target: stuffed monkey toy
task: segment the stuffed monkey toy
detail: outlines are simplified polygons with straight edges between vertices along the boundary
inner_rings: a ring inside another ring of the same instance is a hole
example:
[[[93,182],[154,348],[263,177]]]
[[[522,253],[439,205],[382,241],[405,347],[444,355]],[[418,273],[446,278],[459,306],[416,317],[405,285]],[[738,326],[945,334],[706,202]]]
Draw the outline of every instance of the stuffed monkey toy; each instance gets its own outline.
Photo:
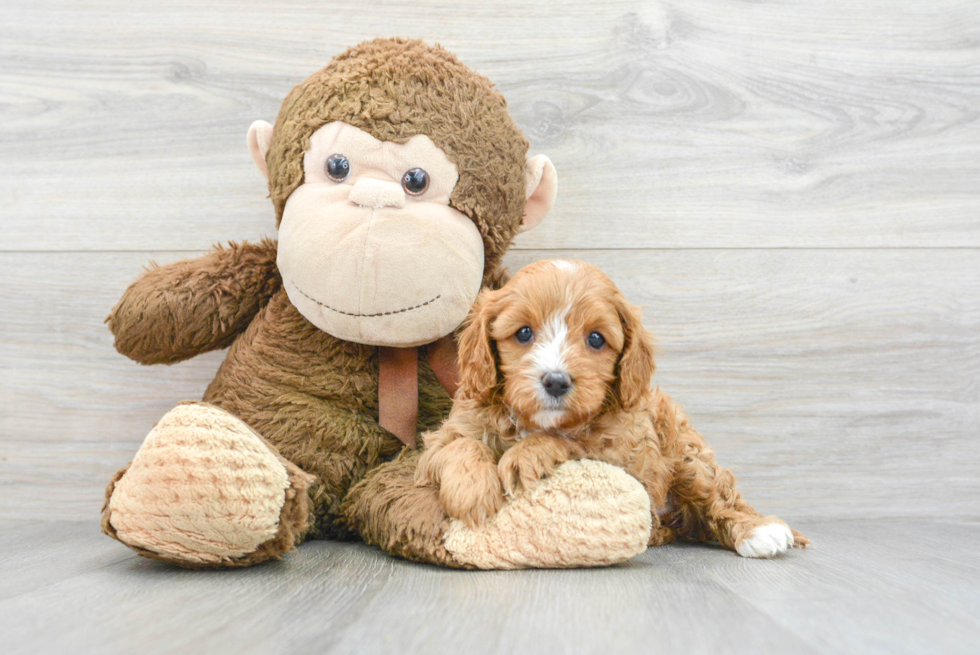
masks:
[[[247,145],[266,178],[279,229],[278,240],[220,246],[206,256],[150,269],[128,288],[107,319],[119,352],[142,364],[175,363],[213,349],[230,348],[201,402],[182,403],[160,418],[131,462],[109,483],[102,515],[103,531],[142,555],[186,567],[239,567],[281,557],[307,538],[360,538],[401,557],[454,567],[487,568],[590,566],[620,562],[644,550],[650,537],[651,507],[642,486],[620,469],[593,462],[568,463],[531,492],[511,501],[490,525],[474,530],[446,518],[433,488],[413,485],[419,431],[436,429],[448,412],[457,377],[454,333],[482,287],[499,287],[508,277],[500,261],[517,233],[535,227],[551,209],[556,193],[556,171],[544,155],[527,159],[528,143],[507,112],[505,100],[487,79],[464,66],[450,52],[412,40],[378,39],[352,48],[290,91],[273,126],[259,120],[249,129]]]

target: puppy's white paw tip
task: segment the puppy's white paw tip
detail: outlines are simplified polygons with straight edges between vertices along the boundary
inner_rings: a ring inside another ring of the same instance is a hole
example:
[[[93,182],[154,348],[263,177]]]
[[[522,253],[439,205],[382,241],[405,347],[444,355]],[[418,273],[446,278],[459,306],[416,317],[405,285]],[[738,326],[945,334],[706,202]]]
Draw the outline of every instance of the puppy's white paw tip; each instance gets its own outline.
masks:
[[[770,558],[789,549],[794,543],[793,533],[788,527],[780,523],[771,523],[756,527],[751,533],[736,546],[736,551],[740,556],[754,558]]]

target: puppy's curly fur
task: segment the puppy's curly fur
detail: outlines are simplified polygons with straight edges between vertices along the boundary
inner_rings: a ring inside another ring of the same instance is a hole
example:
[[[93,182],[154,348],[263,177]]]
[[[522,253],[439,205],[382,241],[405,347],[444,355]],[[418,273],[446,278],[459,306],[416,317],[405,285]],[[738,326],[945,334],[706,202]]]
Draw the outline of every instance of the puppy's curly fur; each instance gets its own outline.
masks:
[[[716,542],[747,557],[770,557],[792,546],[804,547],[810,542],[777,518],[760,516],[737,491],[733,474],[715,462],[714,454],[679,407],[665,394],[648,383],[654,371],[654,351],[650,334],[643,327],[638,309],[629,305],[615,284],[597,268],[583,262],[556,260],[535,263],[519,271],[503,289],[481,293],[460,337],[461,384],[449,417],[439,430],[425,434],[425,447],[416,474],[416,484],[437,486],[446,513],[475,527],[495,516],[505,498],[530,487],[565,461],[586,458],[619,465],[641,482],[649,493],[653,510],[650,545],[660,545],[679,538]]]

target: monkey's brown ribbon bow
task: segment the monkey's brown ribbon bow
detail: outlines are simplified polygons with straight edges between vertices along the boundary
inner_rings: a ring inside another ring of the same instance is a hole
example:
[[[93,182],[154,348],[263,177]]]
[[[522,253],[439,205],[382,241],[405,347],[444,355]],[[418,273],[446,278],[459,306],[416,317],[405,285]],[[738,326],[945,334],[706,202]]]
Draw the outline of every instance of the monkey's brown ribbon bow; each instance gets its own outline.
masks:
[[[418,408],[418,348],[379,347],[380,368],[378,393],[379,397],[379,425],[396,435],[401,441],[411,448],[415,449]],[[455,337],[451,334],[423,347],[430,365],[440,383],[452,397],[456,394],[459,376]]]

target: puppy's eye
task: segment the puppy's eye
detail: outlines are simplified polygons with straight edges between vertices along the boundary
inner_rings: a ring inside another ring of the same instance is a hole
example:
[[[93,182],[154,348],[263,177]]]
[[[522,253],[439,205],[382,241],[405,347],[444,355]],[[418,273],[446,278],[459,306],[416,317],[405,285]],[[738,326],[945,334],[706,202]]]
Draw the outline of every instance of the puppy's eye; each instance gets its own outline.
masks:
[[[515,337],[519,343],[528,343],[533,337],[533,332],[531,328],[526,325],[518,330],[515,334]]]
[[[588,336],[586,341],[589,346],[594,349],[598,350],[602,348],[606,342],[603,336],[597,332],[593,331]]]
[[[405,173],[402,179],[402,185],[405,191],[410,195],[420,195],[425,192],[429,184],[429,177],[426,171],[420,168],[413,168]]]
[[[350,162],[343,154],[336,153],[328,157],[325,168],[326,175],[333,181],[339,183],[344,181],[350,175]]]

